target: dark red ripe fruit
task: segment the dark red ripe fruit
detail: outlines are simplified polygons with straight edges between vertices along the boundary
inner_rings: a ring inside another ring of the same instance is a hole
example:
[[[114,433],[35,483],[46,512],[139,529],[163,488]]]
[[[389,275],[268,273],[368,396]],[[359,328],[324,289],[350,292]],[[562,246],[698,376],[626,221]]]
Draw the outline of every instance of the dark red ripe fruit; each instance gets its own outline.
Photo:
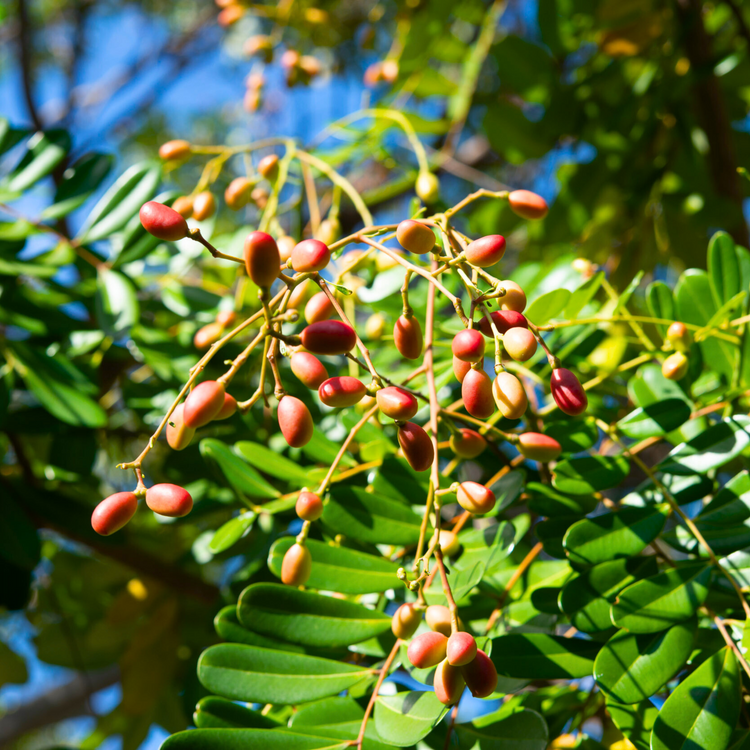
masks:
[[[183,517],[191,511],[193,506],[193,500],[189,493],[183,488],[173,484],[164,483],[155,485],[146,491],[146,503],[151,510],[160,515],[171,517]]]
[[[328,355],[345,354],[353,349],[356,344],[356,333],[349,325],[337,320],[328,320],[310,324],[301,332],[301,342],[305,349],[316,354]]]
[[[466,428],[460,428],[457,434],[455,432],[450,439],[450,445],[455,454],[462,458],[472,459],[480,455],[484,450],[487,444],[485,438],[479,433],[473,430]]]
[[[422,355],[423,341],[423,337],[421,327],[417,318],[413,316],[408,317],[401,315],[396,322],[393,333],[394,337],[394,343],[397,349],[402,356],[408,359],[417,359]]]
[[[474,417],[483,419],[492,415],[495,410],[495,405],[492,392],[492,382],[488,375],[482,370],[471,369],[466,375],[462,383],[462,398],[467,412]]]
[[[455,335],[451,345],[453,356],[462,361],[467,362],[478,362],[484,359],[485,346],[485,342],[481,333],[475,329],[465,329]]]
[[[480,268],[489,267],[495,264],[501,260],[505,252],[506,244],[505,238],[501,235],[489,235],[473,241],[469,244],[464,252],[469,263]]]
[[[448,641],[446,654],[448,662],[454,666],[462,666],[469,663],[475,658],[477,651],[477,646],[474,637],[464,631],[458,631],[450,636]]]
[[[504,335],[509,329],[517,327],[528,328],[528,321],[522,313],[511,310],[494,311],[490,315],[499,333]],[[494,334],[488,320],[483,316],[478,323],[479,330],[486,336],[492,338]]]
[[[308,239],[302,241],[296,245],[292,251],[291,259],[293,269],[297,272],[315,272],[324,269],[328,264],[330,260],[331,254],[327,245],[320,241],[315,239]]]
[[[314,355],[304,352],[296,352],[292,355],[291,362],[291,369],[295,376],[307,387],[313,389],[318,389],[323,382],[329,378],[326,367]]]
[[[137,509],[137,496],[132,492],[118,492],[101,501],[93,511],[91,521],[93,529],[100,535],[109,536],[122,528],[131,520]]]
[[[551,393],[558,407],[567,415],[576,416],[584,412],[588,404],[586,393],[578,379],[570,370],[563,368],[555,368],[552,373],[550,380]]]
[[[361,381],[354,377],[346,376],[336,376],[328,379],[321,384],[318,391],[320,400],[328,406],[340,408],[345,407],[352,406],[359,402],[364,396],[366,392],[366,387]]]
[[[298,497],[295,508],[298,517],[306,521],[315,521],[319,519],[323,512],[323,504],[321,499],[317,494],[307,491],[302,491]]]
[[[279,275],[281,262],[278,247],[273,237],[264,232],[256,231],[251,233],[246,237],[243,250],[246,269],[249,277],[257,286],[265,288],[270,287]]]
[[[423,428],[412,422],[407,422],[403,425],[399,426],[398,437],[399,444],[408,463],[416,471],[426,471],[431,465],[434,458],[434,447],[430,438]]]
[[[455,376],[459,383],[463,383],[467,373],[471,370],[471,363],[463,361],[453,356],[453,371]]]
[[[448,639],[442,633],[432,632],[427,632],[419,635],[410,642],[407,652],[407,656],[412,665],[418,668],[423,669],[435,666],[442,661],[445,657]]]
[[[149,201],[142,206],[139,213],[141,224],[147,232],[161,240],[170,241],[176,241],[187,237],[189,230],[187,223],[184,217],[170,207],[155,201]]]
[[[477,650],[476,657],[468,664],[461,667],[461,672],[467,686],[474,697],[481,698],[486,698],[494,692],[497,686],[498,681],[498,677],[496,669],[493,663],[483,650]]]
[[[210,422],[217,416],[224,406],[225,398],[225,386],[217,381],[205,381],[194,387],[186,399],[183,414],[183,421],[186,426],[194,429],[204,426]]]
[[[280,430],[287,443],[292,447],[302,447],[312,438],[314,427],[312,417],[306,405],[296,397],[285,395],[279,403],[277,414]]]
[[[410,393],[396,386],[389,386],[376,392],[376,398],[379,409],[385,416],[398,421],[406,421],[414,417],[419,409],[419,405],[417,399]]]

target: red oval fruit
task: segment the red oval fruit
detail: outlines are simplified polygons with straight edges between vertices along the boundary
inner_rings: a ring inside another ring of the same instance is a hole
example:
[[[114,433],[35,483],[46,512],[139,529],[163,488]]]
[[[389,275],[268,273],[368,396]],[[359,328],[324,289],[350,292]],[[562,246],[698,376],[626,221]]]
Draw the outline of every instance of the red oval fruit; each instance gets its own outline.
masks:
[[[501,235],[488,235],[473,241],[467,246],[464,252],[469,263],[477,267],[483,268],[492,266],[501,260],[505,252],[506,246],[506,239]]]
[[[193,500],[189,493],[183,488],[174,484],[162,483],[149,488],[146,493],[146,503],[151,510],[160,515],[171,517],[183,517],[191,511],[193,506]]]
[[[322,516],[323,510],[323,504],[321,499],[317,494],[305,490],[299,493],[295,508],[298,517],[305,521],[316,521]]]
[[[480,515],[488,513],[494,508],[496,500],[494,493],[483,485],[470,481],[460,483],[457,493],[457,500],[460,506],[471,513]]]
[[[432,251],[435,245],[435,236],[430,228],[415,220],[408,219],[403,221],[398,225],[396,234],[399,243],[406,250],[415,254],[421,255]]]
[[[492,392],[492,382],[489,377],[483,370],[471,369],[466,375],[462,383],[462,397],[464,405],[468,413],[477,418],[486,418],[492,415],[495,410]]]
[[[287,550],[282,561],[281,576],[282,582],[287,585],[298,586],[304,585],[309,578],[311,572],[312,562],[311,555],[308,549],[296,542]]]
[[[412,360],[417,359],[421,356],[423,347],[423,337],[420,323],[416,317],[401,315],[396,322],[393,333],[395,346],[401,355],[406,358]]]
[[[411,638],[418,628],[422,618],[422,612],[416,609],[412,603],[405,603],[398,608],[392,617],[391,628],[394,635],[403,640],[407,640]]]
[[[305,352],[296,352],[292,355],[291,362],[291,369],[295,376],[307,387],[313,389],[318,389],[323,382],[329,378],[326,367],[313,355]]]
[[[453,355],[453,371],[455,376],[459,383],[463,383],[467,373],[471,370],[471,363],[460,360]]]
[[[521,313],[514,310],[500,310],[495,311],[490,314],[495,326],[500,334],[504,334],[509,330],[516,327],[528,328],[528,321]],[[494,334],[488,320],[484,317],[479,319],[478,326],[479,330],[486,336],[492,338]]]
[[[398,421],[405,421],[409,420],[415,416],[419,408],[418,400],[410,393],[396,386],[389,386],[376,392],[376,397],[379,409],[385,416]]]
[[[198,350],[202,350],[206,349],[221,338],[223,332],[223,328],[219,323],[213,322],[202,327],[194,334],[193,344]]]
[[[204,381],[192,389],[185,402],[183,417],[185,425],[194,429],[204,426],[214,419],[224,405],[225,390],[223,384],[217,381]]]
[[[445,659],[438,665],[434,675],[433,684],[436,696],[441,703],[449,706],[458,703],[465,687],[465,681],[462,675],[459,667],[451,665],[449,661]]]
[[[253,185],[251,181],[246,177],[238,177],[231,181],[224,194],[224,198],[227,205],[231,210],[239,210],[249,203]]]
[[[166,439],[171,448],[178,451],[186,448],[190,443],[196,431],[184,424],[184,402],[176,407],[169,420],[166,429]]]
[[[518,450],[524,457],[545,463],[557,459],[562,452],[562,448],[559,442],[551,437],[540,433],[530,432],[519,435]]]
[[[295,246],[292,252],[291,259],[293,269],[298,272],[315,272],[323,270],[328,264],[330,260],[331,254],[328,246],[316,239],[308,239],[302,241]]]
[[[407,651],[407,656],[412,665],[420,669],[425,669],[439,664],[445,657],[448,639],[442,633],[432,632],[427,632],[421,634],[412,640]]]
[[[507,372],[500,372],[496,377],[492,385],[493,396],[498,408],[504,417],[508,419],[520,419],[527,409],[528,401],[526,393],[520,380],[512,374]]]
[[[442,634],[447,637],[451,635],[452,629],[452,622],[450,610],[444,605],[431,605],[426,608],[425,617],[426,623],[431,630]]]
[[[92,513],[91,524],[96,533],[105,536],[111,535],[122,528],[131,520],[137,509],[137,496],[132,492],[120,492],[107,497],[98,504]]]
[[[214,421],[219,421],[227,419],[234,415],[237,409],[237,402],[235,398],[226,392],[224,395],[224,403],[218,413],[214,418]]]
[[[460,428],[457,433],[452,434],[450,440],[450,446],[454,453],[461,458],[472,459],[480,455],[485,449],[487,444],[485,438],[479,433],[473,430],[466,428]]]
[[[398,427],[398,440],[404,456],[411,467],[416,471],[426,471],[431,465],[434,458],[434,448],[430,438],[423,428],[412,422],[408,422]]]
[[[191,146],[189,142],[184,140],[173,140],[163,143],[159,149],[159,156],[165,160],[175,160],[185,158],[191,154]]]
[[[312,296],[305,306],[304,316],[308,324],[311,324],[331,318],[335,311],[333,304],[325,293],[321,291]]]
[[[291,258],[292,252],[297,243],[290,235],[283,235],[277,239],[277,245],[279,250],[282,263],[286,263]]]
[[[525,293],[521,287],[515,282],[508,280],[501,282],[501,288],[505,289],[505,295],[498,298],[499,303],[502,310],[514,311],[520,313],[526,308],[527,300]]]
[[[187,223],[184,217],[170,207],[155,201],[149,201],[142,206],[139,213],[139,217],[142,225],[147,232],[161,240],[168,241],[177,241],[188,236],[189,230]]]
[[[301,342],[305,349],[315,354],[330,355],[345,354],[353,349],[356,344],[356,333],[352,327],[338,320],[330,320],[326,321],[320,321],[307,326],[301,333]]]
[[[212,193],[208,191],[203,191],[195,196],[193,200],[193,218],[198,221],[202,221],[211,217],[216,212],[216,201]]]
[[[312,417],[306,405],[300,399],[285,394],[278,404],[277,417],[282,434],[287,443],[292,447],[302,447],[311,439],[314,428]]]
[[[523,362],[527,361],[536,353],[537,347],[537,341],[534,335],[530,330],[518,327],[510,329],[503,337],[503,346],[505,350],[514,360]]]
[[[498,677],[496,669],[493,663],[483,650],[478,649],[476,656],[470,663],[460,668],[467,686],[475,698],[485,698],[491,695],[497,687]]]
[[[510,193],[508,197],[510,206],[514,213],[523,218],[532,220],[544,218],[548,212],[548,206],[545,200],[539,195],[527,190],[515,190]]]
[[[263,288],[270,287],[279,275],[281,261],[279,251],[275,241],[270,235],[264,232],[254,231],[247,236],[244,243],[244,257],[247,274],[256,285]]]
[[[481,362],[484,358],[485,346],[485,342],[481,332],[475,329],[466,329],[459,332],[454,336],[451,346],[453,356],[464,362]]]
[[[321,384],[318,391],[320,399],[325,405],[338,408],[352,406],[359,402],[364,396],[366,392],[366,387],[361,381],[354,377],[346,376],[337,376],[328,379]]]
[[[477,651],[477,646],[474,637],[464,631],[458,631],[450,636],[447,644],[446,655],[447,661],[454,666],[462,666],[469,663],[475,658]]]
[[[560,367],[553,370],[550,380],[551,393],[558,407],[567,415],[576,416],[584,412],[588,404],[586,393],[578,379],[570,370]]]

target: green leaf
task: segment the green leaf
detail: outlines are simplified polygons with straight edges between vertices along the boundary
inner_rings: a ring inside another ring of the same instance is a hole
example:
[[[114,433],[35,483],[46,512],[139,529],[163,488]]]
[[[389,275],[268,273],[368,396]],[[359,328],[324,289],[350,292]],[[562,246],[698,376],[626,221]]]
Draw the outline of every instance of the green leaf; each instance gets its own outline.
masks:
[[[219,644],[210,647],[202,653],[198,663],[198,677],[205,688],[225,698],[254,703],[292,704],[305,702],[337,694],[352,687],[372,674],[372,670],[328,659],[287,652],[236,644]]]
[[[232,701],[215,696],[206,696],[199,701],[193,714],[193,721],[196,727],[201,728],[252,728],[269,729],[279,726],[278,722],[258,711],[253,710]]]
[[[680,320],[686,323],[701,326],[706,325],[717,311],[707,272],[697,269],[688,269],[681,276],[675,288],[676,309]],[[708,337],[699,343],[704,361],[716,372],[730,382],[737,362],[737,348],[729,342],[713,337]]]
[[[595,661],[594,676],[601,689],[610,697],[619,703],[632,704],[645,700],[660,690],[684,665],[691,653],[697,621],[691,620],[657,633],[637,634],[620,631],[611,638],[600,651]]]
[[[750,518],[750,474],[747,470],[743,470],[729,480],[705,507],[696,518],[696,522],[709,522],[715,524],[739,524]]]
[[[720,564],[724,569],[728,571],[741,587],[750,587],[750,548],[740,550],[736,551],[720,560]]]
[[[654,557],[636,557],[604,562],[576,576],[566,583],[560,594],[559,607],[570,619],[572,625],[582,632],[591,633],[605,631],[613,627],[610,615],[611,605],[620,591],[637,580],[658,574],[658,568]]]
[[[611,618],[615,625],[634,633],[654,633],[689,619],[706,599],[712,566],[701,563],[688,563],[633,584],[621,592],[612,608]]]
[[[710,427],[689,441],[676,446],[660,463],[661,470],[669,471],[677,467],[683,470],[702,474],[722,466],[736,457],[750,445],[750,434],[747,430],[750,425],[750,417],[743,415],[737,415],[733,417],[728,417]]]
[[[365,542],[399,545],[404,544],[414,544],[418,541],[420,534],[421,519],[409,506],[366,491],[362,488],[349,486],[333,485],[330,498],[325,506],[322,518],[323,523],[335,531]]]
[[[4,643],[0,641],[0,687],[9,684],[24,684],[28,679],[28,671],[25,659],[10,648]]]
[[[546,721],[538,712],[527,709],[523,709],[503,718],[496,722],[478,727],[467,724],[458,725],[457,731],[461,749],[472,750],[546,750],[548,741],[548,729]]]
[[[28,388],[39,401],[43,408],[62,421],[70,425],[94,428],[103,427],[107,421],[107,414],[100,405],[83,393],[80,382],[70,378],[68,373],[57,360],[14,341],[12,348],[18,371]]]
[[[106,192],[94,208],[77,238],[80,243],[89,243],[104,239],[120,229],[134,216],[139,212],[141,206],[153,197],[161,177],[161,163],[148,161],[134,165],[124,172]]]
[[[30,131],[26,128],[12,128],[7,118],[0,117],[0,154],[4,154],[11,149],[29,135]]]
[[[65,171],[56,191],[53,204],[44,209],[40,217],[46,219],[57,219],[65,216],[79,207],[88,200],[110,171],[114,163],[114,157],[110,154],[92,152],[84,155]]]
[[[663,375],[660,367],[654,364],[647,364],[638,369],[636,376],[630,379],[628,383],[628,392],[633,402],[640,407],[645,407],[658,402],[669,399],[681,399],[691,404],[689,398],[676,382],[666,379]]]
[[[741,700],[739,666],[731,648],[725,647],[703,663],[674,690],[662,707],[654,724],[651,741],[651,750],[691,750],[695,748],[726,748],[739,718]]]
[[[557,440],[561,446],[564,453],[576,453],[588,450],[594,446],[599,441],[599,432],[594,422],[581,419],[573,420],[560,420],[546,426],[544,433]]]
[[[570,560],[575,563],[594,565],[616,558],[636,555],[655,539],[663,528],[669,513],[669,507],[666,503],[643,508],[633,507],[623,507],[619,511],[606,513],[592,518],[583,519],[572,525],[564,537],[563,545]]]
[[[491,484],[488,488],[495,494],[496,500],[494,508],[484,518],[497,516],[514,502],[520,495],[523,490],[525,479],[525,474],[521,471],[510,471]]]
[[[664,282],[656,281],[648,285],[646,292],[646,297],[647,305],[652,316],[656,318],[671,320],[675,320],[675,304],[672,290]],[[656,324],[662,335],[666,335],[668,324]]]
[[[589,302],[592,300],[598,291],[604,278],[604,271],[599,271],[581,284],[572,294],[565,308],[564,314],[567,319],[572,320],[576,319]]]
[[[635,705],[619,704],[607,698],[607,709],[613,721],[627,739],[639,750],[651,750],[650,740],[652,728],[658,714],[658,708],[649,701],[645,701]]]
[[[463,548],[461,556],[452,566],[457,570],[471,570],[480,562],[487,574],[493,574],[512,551],[514,546],[514,528],[511,523],[504,521],[497,525],[464,531],[459,534],[459,540]]]
[[[651,437],[662,437],[681,426],[690,418],[691,410],[689,405],[682,399],[669,399],[636,409],[618,422],[616,427],[626,436],[633,439],[640,440]]]
[[[246,588],[240,596],[238,603],[238,616],[240,623],[251,630],[305,646],[330,647],[348,646],[378,635],[390,629],[391,618],[383,613],[353,602],[277,584],[257,583]]]
[[[232,488],[240,495],[252,498],[276,498],[282,494],[271,485],[221,441],[213,438],[204,438],[199,445],[201,454],[204,458],[215,462]]]
[[[714,234],[709,241],[707,259],[707,265],[710,285],[717,308],[724,304],[741,291],[740,282],[741,278],[739,260],[735,251],[735,243],[730,235],[722,231]]]
[[[349,741],[338,741],[331,738],[303,735],[284,729],[248,729],[212,728],[179,732],[168,737],[161,746],[159,750],[343,750],[349,746]]]
[[[115,340],[128,336],[131,328],[138,322],[140,310],[136,292],[131,280],[121,273],[108,269],[98,271],[96,305],[98,323],[108,336]]]
[[[592,674],[594,661],[601,644],[577,638],[570,638],[542,633],[512,633],[492,639],[491,658],[499,674],[509,677],[535,679],[578,679]]]
[[[228,605],[220,610],[214,618],[214,627],[218,635],[226,641],[264,648],[275,649],[300,653],[304,653],[305,649],[300,646],[283,641],[273,637],[267,637],[246,628],[239,622],[236,605]]]
[[[291,482],[300,487],[311,484],[308,471],[296,462],[289,459],[261,444],[248,441],[240,441],[234,444],[235,451],[247,462],[264,473],[279,479]]]
[[[252,526],[257,516],[253,511],[246,511],[231,519],[221,526],[215,533],[209,545],[209,549],[215,554],[219,554],[230,548],[242,538]]]
[[[27,150],[14,170],[0,181],[0,190],[12,194],[21,194],[52,171],[65,157],[71,146],[70,136],[62,128],[43,132],[37,132],[29,140],[27,144]]]
[[[549,517],[558,516],[586,515],[594,511],[598,504],[598,500],[592,495],[575,495],[571,496],[557,492],[548,485],[537,482],[528,482],[525,490],[532,495],[527,503],[529,510],[540,515]]]
[[[377,733],[383,741],[397,747],[407,747],[415,744],[428,735],[432,729],[442,718],[448,710],[437,698],[434,692],[406,691],[390,696],[379,695],[375,703],[374,717]]]
[[[575,495],[588,494],[611,488],[620,483],[629,474],[629,461],[623,456],[588,456],[586,457],[574,458],[559,462],[554,468],[553,485],[559,491]]]
[[[571,292],[563,288],[559,288],[543,294],[531,303],[524,313],[528,319],[537,325],[544,325],[552,319],[560,316],[571,299]]]
[[[5,491],[0,496],[0,556],[16,566],[28,570],[33,570],[40,560],[41,548],[40,542],[36,527],[31,521],[27,515],[11,496],[9,492]]]
[[[312,570],[307,585],[312,588],[355,595],[385,591],[397,585],[396,573],[399,566],[383,558],[342,547],[333,546],[309,538],[306,545],[310,551],[312,559]],[[293,537],[284,537],[273,543],[269,554],[268,565],[273,574],[280,577],[282,560],[285,553],[295,541]]]

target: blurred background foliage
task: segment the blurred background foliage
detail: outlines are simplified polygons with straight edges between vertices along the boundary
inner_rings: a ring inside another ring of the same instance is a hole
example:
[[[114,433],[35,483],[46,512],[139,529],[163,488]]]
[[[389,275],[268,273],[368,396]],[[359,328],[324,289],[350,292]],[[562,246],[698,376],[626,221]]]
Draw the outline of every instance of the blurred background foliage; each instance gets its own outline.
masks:
[[[0,99],[2,103],[0,209],[0,600],[7,613],[0,617],[0,746],[18,748],[156,746],[165,733],[183,728],[199,693],[194,667],[199,651],[214,639],[211,616],[249,581],[263,579],[268,546],[286,524],[264,515],[231,551],[215,553],[209,543],[245,489],[226,480],[226,456],[195,446],[179,454],[157,449],[147,471],[151,479],[185,483],[198,503],[194,514],[173,524],[144,513],[113,539],[95,539],[88,518],[97,500],[129,481],[113,465],[135,455],[194,364],[193,333],[228,303],[229,271],[189,253],[144,245],[131,219],[141,202],[164,188],[170,197],[190,190],[200,176],[195,166],[173,172],[152,161],[160,144],[173,136],[199,143],[243,143],[279,134],[318,144],[329,162],[346,170],[380,222],[405,214],[418,168],[402,134],[381,120],[358,119],[319,135],[328,125],[369,106],[402,110],[423,140],[447,205],[477,188],[526,187],[541,193],[552,205],[546,220],[524,228],[499,202],[476,202],[465,227],[476,235],[501,231],[509,237],[508,262],[586,257],[602,265],[620,289],[639,271],[672,284],[683,267],[704,266],[707,237],[721,227],[748,245],[744,208],[747,183],[736,170],[749,162],[750,4],[691,0],[385,1],[283,2],[219,7],[193,0],[118,3],[101,0],[13,0],[0,6]],[[257,413],[209,429],[204,436],[275,443],[269,413]],[[225,249],[257,219],[251,209],[239,231],[233,218],[220,211],[212,230]],[[292,49],[307,57],[308,68],[291,75],[282,55]],[[248,39],[271,36],[273,52],[249,55]],[[286,228],[299,234],[308,218],[299,206]],[[356,225],[356,214],[344,200],[340,217],[345,230]],[[92,221],[103,194],[119,198]],[[327,423],[328,440],[341,439],[341,425]],[[110,186],[125,171],[127,190]],[[122,203],[125,207],[107,226],[101,224]],[[252,373],[239,385],[250,393]]]

